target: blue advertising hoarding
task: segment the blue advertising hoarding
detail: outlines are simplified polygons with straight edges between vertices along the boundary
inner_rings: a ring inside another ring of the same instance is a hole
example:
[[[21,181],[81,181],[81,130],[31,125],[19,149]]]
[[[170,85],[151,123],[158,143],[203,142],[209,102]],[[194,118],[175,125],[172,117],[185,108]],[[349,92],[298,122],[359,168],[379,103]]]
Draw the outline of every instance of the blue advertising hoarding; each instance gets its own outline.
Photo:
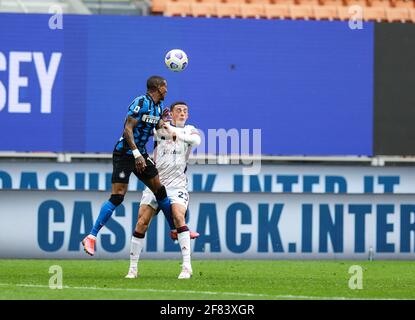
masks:
[[[279,20],[223,19],[108,16],[87,16],[65,15],[63,19],[63,29],[49,29],[49,15],[0,14],[0,144],[0,150],[28,151],[89,152],[110,152],[122,132],[124,119],[128,105],[134,97],[144,93],[146,78],[156,74],[167,78],[169,90],[166,105],[178,100],[185,100],[190,106],[190,123],[201,129],[207,137],[208,129],[250,129],[261,129],[261,153],[269,155],[372,155],[373,103],[373,24],[365,24],[363,30],[350,30],[346,22],[289,21]],[[164,66],[164,54],[172,48],[182,48],[189,55],[189,66],[183,73],[172,73]]]

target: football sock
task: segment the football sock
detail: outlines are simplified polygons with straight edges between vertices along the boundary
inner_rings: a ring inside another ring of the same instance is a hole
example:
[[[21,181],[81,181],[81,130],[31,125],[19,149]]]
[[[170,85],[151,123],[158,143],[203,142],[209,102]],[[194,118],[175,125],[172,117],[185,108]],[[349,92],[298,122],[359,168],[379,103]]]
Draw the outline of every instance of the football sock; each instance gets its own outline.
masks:
[[[167,196],[165,199],[161,201],[159,199],[158,204],[159,206],[163,212],[164,215],[169,225],[170,230],[172,230],[176,229],[175,225],[174,224],[172,216],[170,199]]]
[[[160,209],[162,210],[169,225],[170,229],[170,230],[174,230],[176,228],[174,224],[172,215],[170,198],[167,195],[166,190],[164,186],[162,186],[155,195]]]
[[[118,205],[122,203],[124,197],[121,195],[111,195],[111,198],[102,205],[99,215],[90,233],[91,234],[96,237],[101,228],[104,226],[111,216],[113,212]]]
[[[181,250],[183,258],[183,265],[190,269],[191,269],[191,260],[190,239],[190,232],[187,226],[186,225],[181,227],[177,228],[178,234],[178,240]]]
[[[136,237],[138,235],[141,236],[140,234],[133,233],[136,235],[135,237],[134,235],[131,237],[130,252],[130,269],[134,269],[137,270],[137,267],[140,254],[144,246],[144,236],[143,234],[142,237]]]

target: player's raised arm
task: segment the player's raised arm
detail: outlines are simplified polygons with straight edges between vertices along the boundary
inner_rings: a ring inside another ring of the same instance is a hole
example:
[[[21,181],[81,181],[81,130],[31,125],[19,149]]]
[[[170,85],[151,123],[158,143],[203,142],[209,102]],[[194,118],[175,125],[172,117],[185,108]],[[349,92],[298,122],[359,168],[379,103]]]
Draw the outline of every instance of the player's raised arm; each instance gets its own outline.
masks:
[[[139,151],[134,141],[133,128],[137,125],[138,121],[138,120],[130,116],[128,116],[125,124],[124,129],[123,135],[125,139],[130,147],[132,151],[132,153],[135,159],[135,164],[138,171],[138,172],[142,172],[145,168],[146,164],[145,160]]]
[[[177,132],[177,138],[178,140],[188,144],[193,147],[195,147],[199,146],[201,142],[201,138],[199,133],[197,129],[193,127],[192,127],[190,131],[191,132]]]

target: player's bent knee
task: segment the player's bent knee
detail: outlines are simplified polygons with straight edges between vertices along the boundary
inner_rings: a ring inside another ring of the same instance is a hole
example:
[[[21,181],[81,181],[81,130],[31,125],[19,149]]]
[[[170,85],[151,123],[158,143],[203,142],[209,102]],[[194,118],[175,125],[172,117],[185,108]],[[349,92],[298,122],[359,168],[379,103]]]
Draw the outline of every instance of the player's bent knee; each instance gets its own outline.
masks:
[[[118,194],[112,194],[109,200],[113,205],[114,203],[114,206],[118,206],[119,205],[123,202],[124,198],[124,195]]]

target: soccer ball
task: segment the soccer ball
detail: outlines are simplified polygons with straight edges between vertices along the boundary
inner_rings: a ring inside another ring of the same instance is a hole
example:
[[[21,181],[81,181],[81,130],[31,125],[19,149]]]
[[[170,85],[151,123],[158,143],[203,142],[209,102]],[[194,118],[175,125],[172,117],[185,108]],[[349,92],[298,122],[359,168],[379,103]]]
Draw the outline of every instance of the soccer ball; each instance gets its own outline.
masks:
[[[165,63],[168,68],[172,71],[174,72],[178,72],[182,71],[187,67],[188,63],[188,58],[185,52],[179,49],[173,49],[168,52],[165,57]]]

